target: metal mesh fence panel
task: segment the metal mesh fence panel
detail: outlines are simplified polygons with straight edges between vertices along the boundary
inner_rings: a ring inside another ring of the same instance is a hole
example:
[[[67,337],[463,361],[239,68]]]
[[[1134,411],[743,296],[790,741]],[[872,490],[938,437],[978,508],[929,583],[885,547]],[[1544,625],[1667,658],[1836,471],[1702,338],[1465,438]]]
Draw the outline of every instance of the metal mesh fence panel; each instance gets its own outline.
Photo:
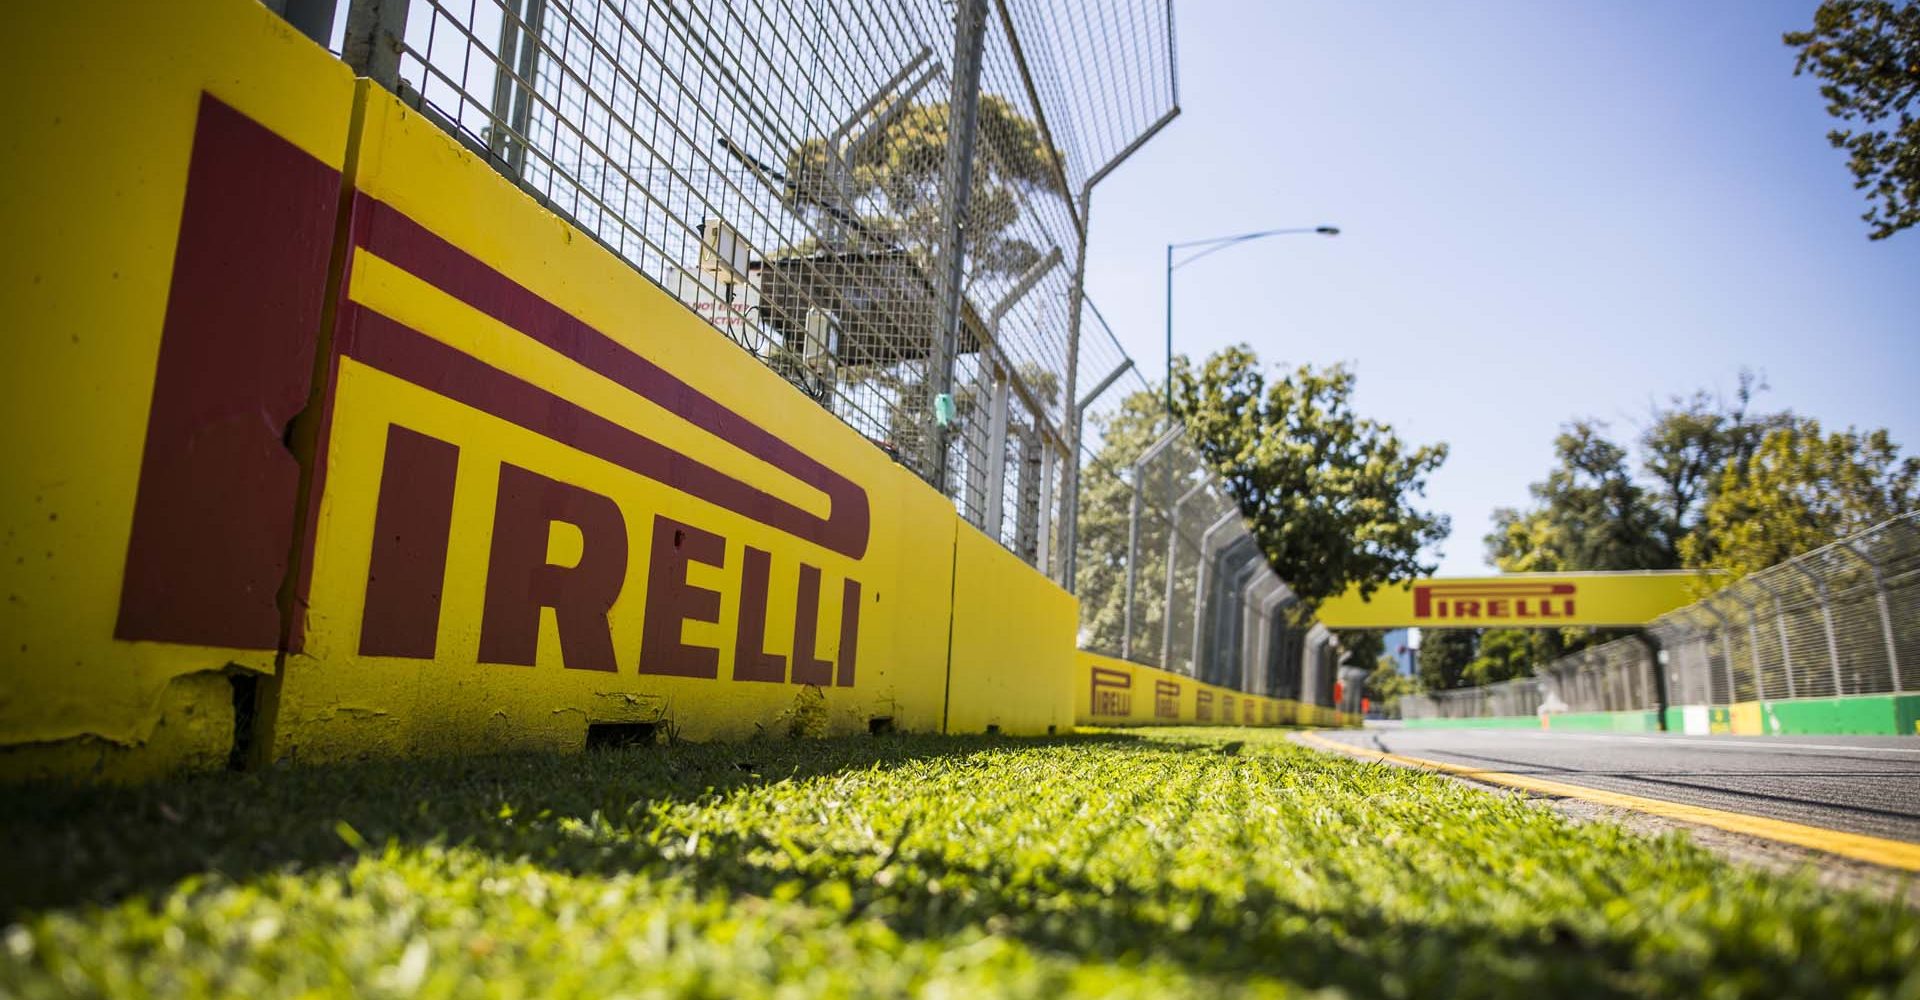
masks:
[[[1673,704],[1703,704],[1909,692],[1916,689],[1913,672],[1920,650],[1920,513],[1901,516],[1860,534],[1748,576],[1696,605],[1661,618],[1652,629],[1670,649],[1703,647],[1706,656],[1669,656],[1667,668]]]
[[[446,130],[533,197],[632,265],[806,394],[948,495],[965,518],[1021,556],[1063,579],[1063,499],[1072,490],[1083,254],[1091,188],[1176,112],[1171,5],[1165,0],[1133,0],[1060,9],[1023,0],[859,0],[830,4],[777,0],[351,0],[343,57]]]
[[[1469,718],[1534,715],[1548,698],[1544,682],[1535,678],[1523,678],[1470,688],[1406,696],[1400,700],[1401,717],[1411,719],[1434,718]]]

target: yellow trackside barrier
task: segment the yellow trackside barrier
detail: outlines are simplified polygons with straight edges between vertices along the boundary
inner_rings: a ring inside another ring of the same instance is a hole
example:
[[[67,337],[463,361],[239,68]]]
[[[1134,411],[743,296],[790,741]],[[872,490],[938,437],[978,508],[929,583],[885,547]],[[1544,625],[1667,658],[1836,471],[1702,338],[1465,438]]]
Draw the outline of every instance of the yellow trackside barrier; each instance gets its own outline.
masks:
[[[952,676],[949,691],[947,732],[981,732],[992,726],[1002,733],[1028,735],[1069,731],[1074,722],[1073,681],[1078,602],[972,526],[959,525],[953,608]]]
[[[30,40],[8,59],[17,99],[0,165],[9,231],[0,283],[10,320],[0,350],[7,391],[0,393],[0,593],[0,777],[58,773],[129,779],[183,766],[224,764],[232,741],[235,693],[228,676],[272,671],[283,620],[277,599],[291,552],[300,467],[282,435],[308,399],[355,86],[348,70],[255,1],[201,0],[191,3],[31,3],[14,8],[12,30]]]
[[[583,746],[597,727],[657,726],[691,739],[863,732],[880,720],[904,730],[1044,734],[1082,722],[1335,723],[1331,711],[1219,689],[1075,651],[1076,600],[956,516],[953,504],[586,235],[545,210],[426,118],[348,71],[253,0],[204,0],[189,4],[33,4],[18,27],[35,40],[12,65],[36,84],[4,155],[13,234],[2,276],[16,323],[0,347],[7,383],[0,558],[0,777],[79,775],[130,779],[247,756],[254,762]]]
[[[1766,731],[1763,722],[1763,704],[1757,701],[1733,704],[1728,711],[1729,718],[1728,731],[1740,735],[1763,735]]]
[[[267,751],[273,758],[457,751],[508,746],[579,747],[595,724],[661,723],[692,739],[865,730],[877,718],[907,729],[938,730],[945,704],[956,519],[951,504],[587,236],[543,210],[429,121],[364,83],[343,292],[332,331],[330,392],[322,404],[310,563],[297,587],[305,612],[277,686]],[[978,651],[1009,657],[1036,639],[1010,627]],[[1002,575],[1051,586],[1025,566]]]
[[[1340,726],[1356,724],[1358,719],[1330,708],[1236,691],[1156,668],[1083,651],[1078,654],[1079,677],[1075,699],[1076,719],[1080,725],[1166,725],[1199,724],[1263,726],[1268,725]]]

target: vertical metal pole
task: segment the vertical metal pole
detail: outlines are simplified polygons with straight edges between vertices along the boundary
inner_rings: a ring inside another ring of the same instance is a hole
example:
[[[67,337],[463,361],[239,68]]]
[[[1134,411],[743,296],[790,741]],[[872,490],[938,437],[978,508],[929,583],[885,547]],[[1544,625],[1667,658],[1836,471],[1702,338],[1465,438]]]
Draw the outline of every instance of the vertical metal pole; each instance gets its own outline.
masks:
[[[1794,559],[1786,563],[1814,584],[1822,614],[1825,638],[1829,654],[1831,674],[1834,687],[1834,696],[1845,695],[1839,650],[1828,588],[1824,577],[1807,568],[1800,559]]]
[[[1058,462],[1055,449],[1043,438],[1040,445],[1042,452],[1042,466],[1040,484],[1040,498],[1038,516],[1037,563],[1042,572],[1050,579],[1056,579],[1052,560],[1055,547],[1051,536],[1054,528],[1053,506],[1056,499],[1055,480]]]
[[[1764,685],[1762,665],[1758,655],[1757,616],[1754,607],[1734,588],[1728,588],[1729,592],[1746,613],[1746,622],[1748,627],[1750,662],[1756,686],[1756,699],[1760,701],[1768,700]]]
[[[1138,555],[1139,522],[1142,505],[1142,485],[1139,479],[1144,469],[1137,462],[1131,469],[1132,491],[1129,520],[1128,543],[1124,596],[1124,630],[1122,644],[1122,659],[1131,659],[1132,643],[1135,619],[1135,601]]]
[[[959,0],[955,7],[954,80],[948,111],[946,182],[938,256],[940,297],[930,370],[932,406],[941,397],[951,395],[961,326],[964,321],[963,296],[965,245],[978,127],[979,90],[988,0]],[[934,419],[925,465],[937,490],[948,493],[948,427]]]
[[[1876,598],[1888,660],[1892,690],[1896,692],[1904,692],[1889,604],[1883,570],[1880,563],[1874,560],[1857,540],[1850,539],[1845,542],[1846,546],[1871,567],[1874,579]]]
[[[493,126],[488,147],[505,174],[516,181],[523,179],[532,112],[533,94],[540,54],[540,40],[547,0],[506,0],[501,12],[502,17],[492,109]]]
[[[997,541],[1001,538],[1003,523],[1009,401],[1007,375],[996,366],[993,373],[991,393],[987,446],[983,456],[969,459],[970,464],[976,461],[984,468],[985,499],[980,523],[986,534]]]
[[[1777,631],[1781,647],[1784,674],[1786,679],[1787,695],[1789,699],[1796,697],[1795,671],[1789,641],[1789,634],[1786,623],[1780,593],[1757,576],[1747,580],[1766,593],[1772,602]]]
[[[1733,670],[1733,658],[1729,633],[1729,621],[1711,602],[1711,598],[1702,599],[1701,606],[1711,614],[1720,623],[1719,633],[1722,645],[1723,666],[1728,686],[1728,705],[1737,704],[1737,690]]]
[[[1193,677],[1202,677],[1202,660],[1205,610],[1209,587],[1214,583],[1212,570],[1213,554],[1212,541],[1218,531],[1235,522],[1239,513],[1235,510],[1222,515],[1203,533],[1200,545],[1200,559],[1196,589],[1192,651],[1190,666]]]
[[[1641,645],[1652,687],[1652,693],[1655,701],[1656,721],[1657,728],[1662,732],[1668,729],[1667,716],[1671,703],[1670,681],[1662,667],[1660,655],[1663,645],[1659,637],[1647,630],[1642,630],[1634,634],[1635,639]]]
[[[351,0],[348,12],[342,55],[343,60],[359,74],[392,92],[398,92],[400,56],[403,50],[409,0]]]
[[[1173,614],[1180,512],[1187,502],[1206,488],[1204,480],[1174,501],[1169,518],[1167,560],[1164,591],[1164,621],[1161,657],[1161,668],[1171,670],[1172,626],[1174,619]]]
[[[1166,248],[1165,292],[1165,335],[1166,357],[1165,382],[1164,390],[1166,411],[1170,420],[1174,411],[1171,375],[1171,365],[1173,354],[1173,330],[1172,277],[1174,268],[1173,259],[1174,247],[1170,243]]]
[[[332,0],[268,0],[267,6],[283,16],[290,24],[311,40],[324,47],[330,43],[336,3]]]
[[[1087,192],[1083,189],[1075,266],[1069,298],[1070,311],[1063,400],[1068,408],[1061,505],[1063,521],[1061,563],[1061,583],[1069,593],[1077,593],[1079,487],[1084,410],[1078,403],[1078,368],[1082,327],[1087,234],[1086,227]]]

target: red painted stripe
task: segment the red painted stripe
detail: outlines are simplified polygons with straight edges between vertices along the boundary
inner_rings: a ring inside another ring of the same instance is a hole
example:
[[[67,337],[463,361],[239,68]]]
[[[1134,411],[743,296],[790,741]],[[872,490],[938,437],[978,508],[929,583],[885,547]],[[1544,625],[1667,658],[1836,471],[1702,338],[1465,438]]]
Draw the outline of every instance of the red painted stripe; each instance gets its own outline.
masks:
[[[826,521],[552,393],[484,363],[381,314],[356,305],[349,323],[342,327],[338,347],[341,353],[454,401],[494,415],[550,439],[741,514],[782,531],[830,547],[835,538]]]
[[[750,421],[385,204],[362,196],[371,223],[355,236],[369,250],[489,316],[636,393],[826,494],[830,500],[829,517],[823,522],[780,501],[772,501],[791,511],[768,521],[757,506],[747,509],[732,506],[743,496],[764,494],[704,466],[689,457],[669,452],[677,462],[700,469],[669,485],[790,532],[799,514],[814,525],[798,535],[856,559],[864,556],[870,529],[869,500],[863,488]]]
[[[150,408],[115,634],[119,639],[164,641],[232,648],[273,649],[279,644],[282,618],[278,600],[294,535],[300,465],[282,442],[286,427],[308,401],[340,191],[339,172],[211,96],[202,95]]]

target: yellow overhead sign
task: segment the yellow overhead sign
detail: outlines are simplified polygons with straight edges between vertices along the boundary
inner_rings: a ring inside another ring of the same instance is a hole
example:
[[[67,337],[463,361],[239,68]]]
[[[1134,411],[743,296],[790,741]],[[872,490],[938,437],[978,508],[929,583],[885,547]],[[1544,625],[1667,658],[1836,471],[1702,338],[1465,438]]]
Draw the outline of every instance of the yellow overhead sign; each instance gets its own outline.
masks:
[[[1363,598],[1357,588],[1322,603],[1316,617],[1329,628],[1450,628],[1596,626],[1619,627],[1643,626],[1661,615],[1693,602],[1699,595],[1700,575],[1690,571],[1638,571],[1547,574],[1512,574],[1484,577],[1426,579],[1377,589],[1370,598]]]

